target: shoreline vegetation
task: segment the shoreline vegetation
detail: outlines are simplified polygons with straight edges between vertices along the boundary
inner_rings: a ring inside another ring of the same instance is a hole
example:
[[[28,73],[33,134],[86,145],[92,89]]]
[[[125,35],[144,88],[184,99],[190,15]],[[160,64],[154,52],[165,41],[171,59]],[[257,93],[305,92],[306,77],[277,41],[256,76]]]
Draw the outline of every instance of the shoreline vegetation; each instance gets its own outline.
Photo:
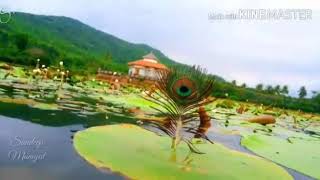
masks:
[[[252,88],[246,88],[240,87],[228,82],[221,80],[215,76],[209,75],[215,80],[212,94],[211,95],[217,98],[226,99],[243,102],[244,103],[249,102],[265,108],[278,108],[286,110],[295,110],[301,112],[320,114],[320,93],[312,98],[298,98],[287,96],[283,94],[279,94],[273,95],[274,94],[263,93],[263,90],[258,91]],[[28,72],[32,70],[32,66],[28,65],[13,64],[5,62],[0,60],[0,69],[6,70],[2,67],[10,67],[12,71],[13,76],[21,78],[21,80],[28,79],[30,74]],[[89,73],[87,74],[70,72],[71,77],[67,83],[73,84],[82,81],[86,81],[91,80],[96,78],[97,73]],[[4,74],[2,78],[0,75],[0,79],[4,79]],[[54,68],[59,66],[57,65],[52,67]]]

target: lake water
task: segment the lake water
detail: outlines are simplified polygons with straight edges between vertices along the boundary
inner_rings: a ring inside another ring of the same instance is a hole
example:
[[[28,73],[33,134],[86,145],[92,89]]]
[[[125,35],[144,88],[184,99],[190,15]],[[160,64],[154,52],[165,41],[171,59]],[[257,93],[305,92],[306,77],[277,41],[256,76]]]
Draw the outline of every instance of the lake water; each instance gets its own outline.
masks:
[[[64,115],[57,115],[57,121],[62,122],[64,119],[68,125],[57,124],[61,125],[57,127],[29,122],[33,119],[39,118],[36,114],[41,112],[23,105],[15,105],[15,108],[9,108],[10,104],[1,103],[0,108],[0,114],[3,114],[17,116],[26,116],[27,118],[23,120],[0,115],[0,179],[3,180],[57,180],[55,179],[64,180],[76,179],[79,180],[125,179],[119,175],[109,172],[106,170],[99,170],[92,166],[80,157],[74,149],[72,142],[72,137],[75,131],[84,129],[84,124],[76,124],[71,125],[67,115],[74,117],[69,113],[61,113]],[[48,113],[49,115],[43,117],[43,119],[36,119],[40,122],[46,121],[47,116],[53,116]]]
[[[87,101],[87,105],[90,109],[84,109],[81,104],[73,102],[61,103],[60,107],[72,107],[71,110],[42,110],[21,104],[7,103],[0,102],[0,180],[64,180],[76,179],[77,180],[126,179],[119,174],[110,172],[109,170],[100,170],[91,165],[78,155],[74,149],[72,139],[75,132],[89,127],[103,125],[121,123],[135,123],[134,119],[112,113],[108,113],[106,119],[106,113],[95,113],[96,101],[81,98],[76,101]],[[221,143],[230,148],[238,151],[253,154],[240,145],[241,136],[233,135],[223,135],[211,130],[209,135],[214,141]],[[307,180],[312,179],[302,174],[287,168],[286,169],[296,180]],[[18,94],[24,98],[27,96],[21,91],[17,91],[13,89],[6,89],[5,96],[14,97]]]

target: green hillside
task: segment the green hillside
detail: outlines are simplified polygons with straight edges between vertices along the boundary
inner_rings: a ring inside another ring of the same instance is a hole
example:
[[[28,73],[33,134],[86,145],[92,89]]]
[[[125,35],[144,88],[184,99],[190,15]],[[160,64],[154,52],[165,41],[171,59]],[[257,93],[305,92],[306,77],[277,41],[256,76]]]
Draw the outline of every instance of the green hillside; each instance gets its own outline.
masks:
[[[29,65],[34,63],[34,58],[41,58],[44,63],[53,65],[59,61],[64,60],[67,66],[72,69],[76,70],[82,67],[89,67],[93,70],[102,67],[115,70],[126,71],[126,63],[140,58],[151,51],[157,56],[162,63],[167,64],[171,64],[176,63],[158,50],[143,44],[136,44],[128,42],[106,33],[95,29],[77,20],[66,17],[36,15],[24,13],[14,13],[11,20],[8,24],[0,24],[0,60],[4,60],[10,62]]]

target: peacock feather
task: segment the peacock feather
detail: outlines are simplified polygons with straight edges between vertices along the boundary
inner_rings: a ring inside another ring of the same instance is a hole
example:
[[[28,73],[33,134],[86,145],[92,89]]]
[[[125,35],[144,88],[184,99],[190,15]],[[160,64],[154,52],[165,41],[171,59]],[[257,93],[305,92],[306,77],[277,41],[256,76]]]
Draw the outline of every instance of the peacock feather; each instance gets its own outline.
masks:
[[[151,107],[158,111],[160,116],[163,117],[163,121],[153,121],[149,124],[161,130],[172,138],[172,148],[175,149],[178,144],[182,141],[186,142],[192,152],[201,153],[192,143],[192,137],[202,138],[210,141],[205,134],[206,130],[210,124],[210,118],[204,111],[203,106],[213,101],[215,99],[209,97],[212,91],[214,80],[206,74],[205,70],[199,67],[194,66],[192,67],[174,67],[170,69],[159,72],[158,76],[158,80],[153,90],[146,93],[145,99],[151,101],[160,107]]]

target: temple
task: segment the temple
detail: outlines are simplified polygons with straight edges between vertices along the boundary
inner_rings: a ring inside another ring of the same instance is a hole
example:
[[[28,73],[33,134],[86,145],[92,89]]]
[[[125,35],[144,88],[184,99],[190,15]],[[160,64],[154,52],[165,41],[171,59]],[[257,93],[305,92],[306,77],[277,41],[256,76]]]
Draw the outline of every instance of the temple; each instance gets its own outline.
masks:
[[[158,71],[167,69],[168,68],[164,65],[158,62],[159,61],[157,57],[151,52],[150,53],[142,57],[144,58],[142,59],[131,62],[128,63],[129,69],[129,77],[134,78],[140,78],[152,80],[156,80]]]

